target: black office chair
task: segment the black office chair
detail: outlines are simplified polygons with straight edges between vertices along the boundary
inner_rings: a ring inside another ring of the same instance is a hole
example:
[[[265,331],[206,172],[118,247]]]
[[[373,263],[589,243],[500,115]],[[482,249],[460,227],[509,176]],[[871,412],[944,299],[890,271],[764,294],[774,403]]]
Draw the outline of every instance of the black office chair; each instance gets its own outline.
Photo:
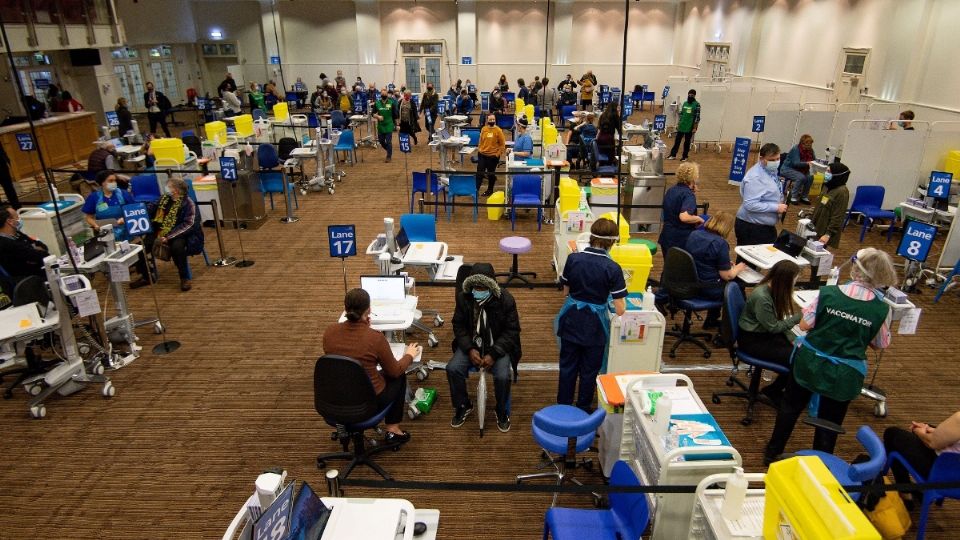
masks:
[[[278,157],[281,163],[285,163],[290,157],[292,152],[301,146],[295,138],[289,137],[283,137],[278,142]],[[293,182],[300,180],[300,172],[295,168],[285,168],[289,179]]]
[[[675,358],[677,350],[683,342],[693,343],[702,349],[704,358],[710,358],[712,352],[701,338],[710,341],[714,335],[706,332],[691,332],[693,313],[713,309],[719,309],[722,305],[722,300],[710,300],[698,297],[703,290],[721,285],[705,284],[700,282],[694,259],[690,253],[677,247],[672,247],[667,254],[662,275],[661,286],[667,291],[670,312],[683,311],[684,315],[682,327],[674,326],[674,330],[665,333],[677,339],[669,354],[671,358]]]
[[[364,431],[375,427],[382,421],[389,410],[391,405],[378,409],[374,387],[362,365],[357,361],[346,357],[334,355],[324,355],[316,361],[314,374],[315,408],[327,424],[335,428],[331,438],[340,442],[343,451],[318,455],[316,461],[318,469],[325,469],[327,460],[342,459],[352,460],[341,473],[345,479],[356,466],[365,464],[387,480],[394,479],[384,469],[372,460],[372,455],[389,449],[398,450],[402,442],[371,445],[367,447]],[[354,448],[350,451],[351,440]]]
[[[188,135],[182,137],[182,141],[185,146],[192,152],[202,159],[203,153],[201,140],[195,135]]]

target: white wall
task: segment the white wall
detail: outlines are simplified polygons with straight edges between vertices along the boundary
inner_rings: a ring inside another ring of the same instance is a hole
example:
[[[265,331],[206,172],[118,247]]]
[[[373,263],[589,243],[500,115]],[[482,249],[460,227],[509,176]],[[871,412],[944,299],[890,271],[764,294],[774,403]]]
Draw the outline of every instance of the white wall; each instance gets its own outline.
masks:
[[[138,2],[131,0],[115,0],[117,13],[124,29],[127,45],[185,43],[194,43],[197,39],[197,29],[195,24],[190,0],[153,0]]]
[[[222,31],[224,41],[237,41],[239,57],[237,63],[243,66],[243,78],[247,81],[255,80],[261,82],[274,77],[272,70],[268,69],[261,23],[261,6],[259,2],[250,0],[224,2],[192,2],[193,18],[197,33],[194,42],[198,40],[207,41],[210,30],[215,29]],[[207,68],[204,73],[204,89],[212,92],[223,78],[224,73],[221,69],[214,73]]]

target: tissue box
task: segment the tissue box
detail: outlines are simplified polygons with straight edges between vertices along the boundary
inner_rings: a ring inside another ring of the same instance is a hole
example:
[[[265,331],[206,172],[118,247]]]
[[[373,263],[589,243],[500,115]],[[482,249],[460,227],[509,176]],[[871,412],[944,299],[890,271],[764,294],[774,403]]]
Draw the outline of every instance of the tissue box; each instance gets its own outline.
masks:
[[[885,295],[887,299],[896,304],[909,304],[907,294],[894,287],[889,287],[886,292]]]

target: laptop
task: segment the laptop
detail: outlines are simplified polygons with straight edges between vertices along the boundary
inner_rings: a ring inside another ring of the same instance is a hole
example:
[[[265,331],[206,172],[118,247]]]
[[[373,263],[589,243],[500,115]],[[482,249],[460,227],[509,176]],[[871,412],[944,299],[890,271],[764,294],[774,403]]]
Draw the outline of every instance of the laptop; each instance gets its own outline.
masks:
[[[405,255],[410,245],[409,239],[403,227],[400,227],[397,232],[395,236],[395,241],[397,253],[401,258]]]
[[[406,307],[405,276],[361,276],[360,280],[361,288],[369,294],[371,299],[371,321],[375,324],[395,324],[403,322],[410,316],[410,310]]]
[[[449,139],[451,136],[449,131],[445,127],[439,131],[439,137],[441,141]]]
[[[782,230],[773,245],[773,247],[793,257],[798,257],[802,252],[806,244],[806,240],[798,235],[786,230]]]

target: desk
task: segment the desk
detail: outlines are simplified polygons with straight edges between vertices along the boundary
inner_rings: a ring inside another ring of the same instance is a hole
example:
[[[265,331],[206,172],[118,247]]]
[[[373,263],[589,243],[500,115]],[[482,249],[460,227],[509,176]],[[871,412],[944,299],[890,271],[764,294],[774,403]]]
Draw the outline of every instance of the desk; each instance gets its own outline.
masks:
[[[810,265],[810,262],[800,257],[793,257],[769,244],[758,244],[760,245],[738,246],[735,247],[736,254],[741,257],[748,263],[762,270],[768,270],[774,266],[777,262],[784,260],[790,260],[802,267]]]
[[[436,146],[440,153],[440,170],[450,170],[449,164],[449,160],[447,155],[447,151],[453,149],[459,153],[462,148],[470,143],[469,137],[463,136],[452,136],[437,142]],[[435,145],[432,141],[429,145]]]

